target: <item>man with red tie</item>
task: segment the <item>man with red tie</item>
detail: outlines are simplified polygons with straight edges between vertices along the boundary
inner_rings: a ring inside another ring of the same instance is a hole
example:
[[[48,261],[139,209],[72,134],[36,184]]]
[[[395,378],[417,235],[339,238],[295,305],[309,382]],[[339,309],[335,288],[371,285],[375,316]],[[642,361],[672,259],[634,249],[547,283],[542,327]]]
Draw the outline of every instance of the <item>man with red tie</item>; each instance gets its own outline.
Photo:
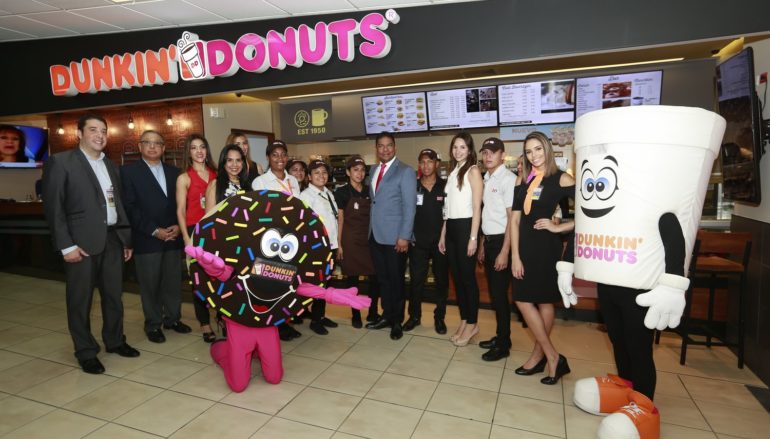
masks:
[[[405,294],[404,280],[406,265],[406,257],[410,243],[413,239],[413,229],[416,206],[416,171],[396,158],[396,143],[393,133],[383,132],[377,136],[375,142],[377,159],[379,163],[371,172],[370,194],[372,202],[369,238],[373,264],[379,280],[383,313],[380,319],[365,326],[369,329],[391,328],[390,338],[394,340],[400,339],[403,334],[401,323],[404,318]]]

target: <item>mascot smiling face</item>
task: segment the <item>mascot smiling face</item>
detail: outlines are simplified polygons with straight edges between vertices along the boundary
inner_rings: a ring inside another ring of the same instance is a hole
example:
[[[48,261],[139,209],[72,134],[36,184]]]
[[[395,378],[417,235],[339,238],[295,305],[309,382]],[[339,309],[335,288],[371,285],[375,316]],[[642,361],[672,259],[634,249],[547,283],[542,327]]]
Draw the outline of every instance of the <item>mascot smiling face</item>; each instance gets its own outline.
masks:
[[[192,236],[192,244],[212,253],[233,269],[232,275],[224,281],[209,276],[194,259],[189,267],[195,296],[235,322],[252,327],[277,326],[292,316],[301,315],[313,299],[296,295],[296,289],[299,284],[307,282],[324,287],[333,269],[332,255],[325,227],[316,214],[299,199],[279,192],[262,190],[257,192],[239,193],[220,204],[214,213],[200,221]]]

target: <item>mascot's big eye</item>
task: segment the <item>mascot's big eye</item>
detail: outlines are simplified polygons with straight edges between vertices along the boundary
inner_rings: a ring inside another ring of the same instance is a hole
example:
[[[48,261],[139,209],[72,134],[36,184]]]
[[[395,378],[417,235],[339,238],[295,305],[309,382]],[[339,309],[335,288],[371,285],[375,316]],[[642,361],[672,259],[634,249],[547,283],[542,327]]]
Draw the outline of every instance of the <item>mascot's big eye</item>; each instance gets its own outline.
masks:
[[[296,255],[298,251],[299,246],[298,239],[292,234],[288,234],[283,237],[281,242],[280,251],[278,255],[283,261],[287,262],[293,259]]]
[[[278,255],[280,248],[281,240],[281,236],[279,232],[275,229],[270,229],[263,234],[261,241],[261,252],[264,256],[268,258],[272,258]]]
[[[590,200],[594,195],[597,183],[594,179],[592,171],[590,169],[586,169],[583,173],[581,177],[582,184],[581,185],[581,195],[584,200]]]
[[[612,168],[606,167],[599,171],[596,182],[596,195],[601,200],[606,200],[613,196],[613,195],[618,188],[617,183],[617,174]]]

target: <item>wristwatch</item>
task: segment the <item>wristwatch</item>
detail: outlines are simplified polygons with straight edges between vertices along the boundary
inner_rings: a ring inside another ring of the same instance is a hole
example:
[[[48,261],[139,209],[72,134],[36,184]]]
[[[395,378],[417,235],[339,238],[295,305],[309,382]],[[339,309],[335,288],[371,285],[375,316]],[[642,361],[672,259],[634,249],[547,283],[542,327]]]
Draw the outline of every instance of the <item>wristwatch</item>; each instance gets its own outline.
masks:
[[[477,239],[477,237],[475,236],[471,236],[470,239],[472,241],[476,241]]]

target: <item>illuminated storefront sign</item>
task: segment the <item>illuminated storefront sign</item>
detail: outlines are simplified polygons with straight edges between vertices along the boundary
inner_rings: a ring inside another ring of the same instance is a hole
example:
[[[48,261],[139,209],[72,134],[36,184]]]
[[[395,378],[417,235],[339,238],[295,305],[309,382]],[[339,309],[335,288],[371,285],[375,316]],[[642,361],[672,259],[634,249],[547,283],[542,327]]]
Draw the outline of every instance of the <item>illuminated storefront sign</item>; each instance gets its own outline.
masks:
[[[303,24],[296,27],[286,27],[282,33],[274,30],[268,31],[264,37],[250,32],[243,35],[234,43],[221,39],[201,41],[196,34],[185,31],[177,43],[159,49],[134,52],[73,61],[66,65],[53,65],[49,68],[52,91],[55,96],[74,96],[78,94],[177,83],[180,78],[185,81],[193,81],[231,76],[241,70],[253,73],[261,73],[270,69],[283,70],[288,65],[299,69],[305,63],[322,66],[335,56],[340,60],[352,63],[357,53],[368,58],[378,59],[387,56],[391,48],[391,40],[385,32],[389,25],[398,23],[400,16],[392,8],[383,15],[379,13],[369,13],[359,21],[351,18],[326,23],[318,22],[312,27]],[[356,34],[365,40],[356,47],[354,41]]]

